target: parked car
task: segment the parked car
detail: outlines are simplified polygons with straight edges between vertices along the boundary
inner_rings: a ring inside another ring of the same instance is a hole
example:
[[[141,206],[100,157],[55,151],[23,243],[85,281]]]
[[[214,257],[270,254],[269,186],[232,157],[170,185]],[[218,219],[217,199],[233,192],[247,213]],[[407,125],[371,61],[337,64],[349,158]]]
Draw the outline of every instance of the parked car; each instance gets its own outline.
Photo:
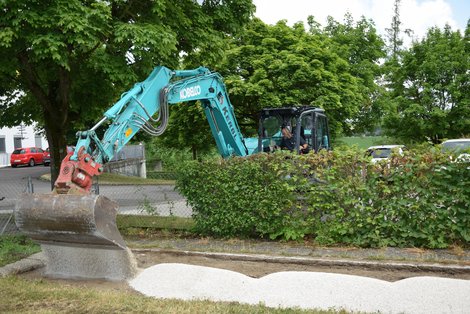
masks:
[[[43,161],[43,165],[45,166],[49,166],[51,162],[50,153],[50,151],[48,147],[44,152]]]
[[[371,156],[372,158],[372,163],[375,163],[379,161],[388,159],[391,157],[392,153],[396,151],[398,154],[403,155],[403,153],[406,149],[407,148],[403,145],[382,145],[378,146],[372,146],[367,149],[366,156]]]
[[[44,161],[44,152],[41,148],[35,147],[29,147],[25,148],[18,148],[14,150],[10,157],[10,163],[12,167],[16,167],[19,165],[25,165],[34,166],[37,164],[42,164]]]
[[[51,162],[50,151],[50,150],[48,147],[44,152],[44,163],[43,161],[44,166],[49,166]],[[66,148],[67,154],[74,151],[75,150],[75,146],[67,146]]]
[[[457,155],[455,161],[460,162],[469,162],[470,160],[470,139],[466,138],[462,138],[460,139],[453,139],[447,140],[442,143],[442,149],[444,152],[448,152],[453,153]]]

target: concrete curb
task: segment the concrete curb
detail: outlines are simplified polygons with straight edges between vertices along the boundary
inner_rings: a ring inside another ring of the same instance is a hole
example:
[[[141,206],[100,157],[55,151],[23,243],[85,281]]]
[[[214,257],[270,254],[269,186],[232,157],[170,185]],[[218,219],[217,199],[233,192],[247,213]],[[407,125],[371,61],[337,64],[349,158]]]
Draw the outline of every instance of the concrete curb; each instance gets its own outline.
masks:
[[[291,257],[270,255],[258,254],[217,253],[209,252],[165,249],[131,249],[136,253],[155,252],[188,256],[199,256],[217,259],[225,260],[248,261],[278,263],[289,263],[303,265],[332,266],[361,267],[365,267],[378,270],[400,270],[421,271],[442,272],[465,273],[470,273],[470,266],[453,264],[428,263],[418,262],[405,262],[383,261],[369,261],[341,259],[316,258],[306,257]]]
[[[12,275],[19,274],[40,268],[45,266],[45,259],[43,253],[39,252],[21,260],[4,266],[5,267],[0,267],[0,277],[4,277]]]
[[[381,270],[397,270],[420,271],[463,273],[470,273],[470,266],[453,264],[428,263],[420,262],[373,261],[340,259],[320,258],[289,256],[282,256],[259,254],[218,253],[214,252],[191,251],[185,250],[163,249],[132,249],[132,252],[137,253],[153,252],[171,254],[182,256],[199,256],[223,260],[245,261],[264,262],[286,264],[293,264],[319,266],[365,267],[370,269]],[[19,274],[37,269],[45,266],[45,258],[42,251],[31,256],[0,268],[0,277],[5,277],[11,275]]]

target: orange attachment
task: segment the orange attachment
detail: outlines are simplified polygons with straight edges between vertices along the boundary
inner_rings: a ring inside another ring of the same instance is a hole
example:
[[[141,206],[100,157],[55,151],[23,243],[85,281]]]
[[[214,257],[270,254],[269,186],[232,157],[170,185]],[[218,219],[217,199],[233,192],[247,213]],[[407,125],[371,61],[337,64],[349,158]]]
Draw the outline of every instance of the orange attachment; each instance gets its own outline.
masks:
[[[94,161],[90,155],[85,152],[85,148],[81,147],[77,155],[77,161],[70,160],[74,153],[72,151],[63,159],[59,175],[54,185],[56,194],[89,194],[93,181],[93,177],[99,175],[103,171],[102,165]]]

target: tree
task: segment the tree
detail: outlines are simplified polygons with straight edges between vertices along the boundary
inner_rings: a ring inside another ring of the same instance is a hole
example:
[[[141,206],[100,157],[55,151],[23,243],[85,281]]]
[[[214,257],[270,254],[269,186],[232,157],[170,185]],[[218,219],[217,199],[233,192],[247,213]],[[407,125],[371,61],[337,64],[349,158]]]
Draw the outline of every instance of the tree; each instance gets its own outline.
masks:
[[[166,147],[176,148],[182,150],[190,150],[194,160],[198,159],[201,154],[209,152],[213,148],[215,148],[215,142],[212,138],[212,134],[204,112],[199,102],[195,102],[193,103],[187,103],[172,105],[170,109],[171,113],[167,130],[164,135],[156,139],[157,145],[163,144]]]
[[[250,0],[206,0],[201,3],[191,0],[172,1],[168,0],[99,1],[59,0],[31,1],[7,0],[2,2],[0,18],[0,95],[4,95],[0,104],[0,120],[2,125],[16,125],[22,122],[29,123],[34,120],[44,127],[54,164],[52,168],[52,180],[56,178],[60,166],[59,162],[65,155],[67,135],[70,131],[90,127],[91,121],[97,120],[104,109],[114,102],[122,92],[127,90],[136,82],[144,79],[155,65],[163,64],[175,68],[181,65],[182,56],[196,60],[202,54],[208,59],[219,59],[222,52],[216,49],[225,37],[238,30],[250,19],[255,7]]]
[[[377,33],[373,21],[367,20],[364,16],[356,22],[348,12],[345,16],[343,23],[338,22],[331,17],[328,17],[328,22],[324,30],[325,34],[336,44],[334,49],[343,59],[347,60],[350,66],[350,72],[358,81],[361,98],[359,107],[352,119],[352,132],[357,133],[362,133],[366,131],[371,131],[381,125],[383,110],[381,100],[383,89],[377,82],[382,73],[379,63],[381,59],[385,57],[385,44],[381,38]]]
[[[403,44],[403,40],[401,37],[401,25],[402,23],[400,19],[400,4],[401,0],[394,0],[394,14],[392,18],[392,22],[390,28],[386,28],[388,44],[389,53],[392,59],[397,58],[399,53],[402,49]]]
[[[470,126],[470,79],[469,75],[470,67],[470,54],[468,42],[469,26],[467,23],[466,37],[461,35],[459,31],[454,31],[447,25],[442,30],[436,27],[429,29],[424,39],[419,42],[415,42],[408,51],[403,52],[402,65],[396,75],[399,79],[396,85],[401,85],[400,93],[396,92],[390,112],[385,122],[388,134],[410,141],[417,141],[430,140],[435,143],[439,143],[443,138],[464,136],[469,134]]]
[[[302,23],[298,23],[291,27],[287,26],[285,21],[280,21],[275,25],[267,25],[258,19],[254,19],[240,36],[233,38],[231,46],[224,61],[220,66],[220,72],[224,75],[228,90],[240,124],[246,133],[250,135],[256,132],[259,111],[263,108],[302,105],[310,105],[324,108],[327,112],[330,119],[330,125],[334,134],[340,134],[349,127],[346,121],[355,117],[359,110],[364,96],[361,92],[360,78],[354,75],[351,65],[337,50],[338,44],[320,29],[314,19],[310,18],[310,31],[307,31]]]
[[[405,50],[403,44],[404,42],[402,36],[403,32],[409,36],[412,34],[412,30],[408,29],[402,30],[402,23],[400,17],[400,6],[401,0],[394,0],[394,13],[390,27],[386,29],[387,56],[381,68],[383,75],[381,79],[381,84],[384,88],[382,91],[380,99],[383,104],[384,113],[384,117],[390,113],[393,114],[403,92],[403,83],[400,74],[402,63],[402,57]],[[380,123],[384,124],[383,118]]]

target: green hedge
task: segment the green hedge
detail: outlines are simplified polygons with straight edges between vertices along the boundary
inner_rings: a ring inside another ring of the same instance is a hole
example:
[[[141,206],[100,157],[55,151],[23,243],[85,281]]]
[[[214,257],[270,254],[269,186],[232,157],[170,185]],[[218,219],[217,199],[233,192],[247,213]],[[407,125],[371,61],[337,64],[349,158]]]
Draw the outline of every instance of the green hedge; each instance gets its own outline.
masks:
[[[436,248],[443,248],[453,244],[466,245],[470,244],[470,164],[450,162],[449,157],[437,151],[426,151],[419,153],[408,153],[404,156],[394,156],[389,162],[373,164],[359,150],[347,149],[299,156],[283,152],[272,154],[260,154],[245,158],[235,158],[223,161],[190,162],[185,164],[178,173],[177,187],[194,209],[195,228],[200,234],[224,237],[268,237],[272,239],[301,239],[307,236],[314,237],[319,244],[347,244],[366,247],[397,246],[410,246]]]

